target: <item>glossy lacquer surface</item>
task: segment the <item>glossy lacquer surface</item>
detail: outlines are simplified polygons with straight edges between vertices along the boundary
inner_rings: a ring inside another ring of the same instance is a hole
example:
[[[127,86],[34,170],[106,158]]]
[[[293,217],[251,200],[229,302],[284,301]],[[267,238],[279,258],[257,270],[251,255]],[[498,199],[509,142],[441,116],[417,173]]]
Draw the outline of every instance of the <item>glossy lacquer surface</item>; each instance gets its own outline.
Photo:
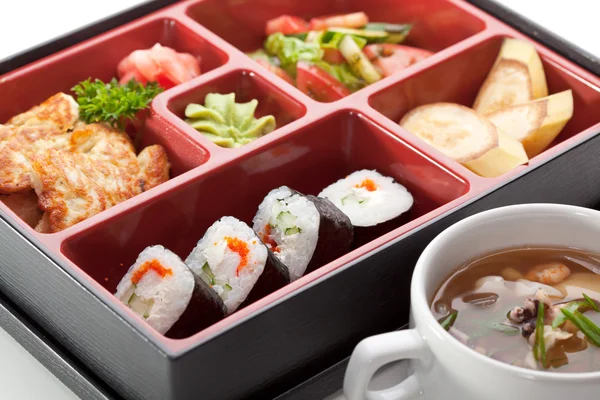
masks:
[[[118,62],[133,50],[151,47],[155,42],[202,57],[202,75],[157,96],[136,138],[139,147],[157,143],[166,147],[172,166],[171,180],[56,234],[37,234],[0,202],[0,210],[34,237],[48,253],[60,260],[68,273],[167,354],[182,354],[232,326],[265,310],[273,303],[344,266],[483,193],[501,185],[530,166],[524,165],[495,180],[479,177],[397,126],[401,117],[413,107],[437,101],[449,101],[471,105],[506,36],[531,40],[464,2],[447,0],[410,1],[406,0],[352,1],[265,1],[206,0],[181,2],[0,77],[0,124],[58,91],[68,92],[74,84],[89,77],[107,80],[115,75]],[[317,195],[324,187],[356,169],[374,169],[399,181],[414,195],[415,203],[411,211],[376,237],[359,239],[348,253],[191,337],[175,340],[159,335],[113,296],[117,284],[138,254],[147,246],[161,244],[185,258],[208,227],[220,217],[230,215],[250,223],[263,197],[272,189],[284,184],[304,193]],[[363,10],[372,19],[415,24],[407,43],[433,51],[434,56],[333,103],[319,103],[249,59],[244,53],[262,46],[265,21],[284,13],[306,17]],[[184,109],[189,102],[202,103],[207,92],[236,93],[237,101],[259,100],[257,116],[275,115],[278,129],[241,148],[232,149],[216,146],[184,122]],[[600,125],[598,79],[537,43],[551,93],[572,88],[575,101],[575,115],[551,147],[529,163],[541,162],[592,136]]]

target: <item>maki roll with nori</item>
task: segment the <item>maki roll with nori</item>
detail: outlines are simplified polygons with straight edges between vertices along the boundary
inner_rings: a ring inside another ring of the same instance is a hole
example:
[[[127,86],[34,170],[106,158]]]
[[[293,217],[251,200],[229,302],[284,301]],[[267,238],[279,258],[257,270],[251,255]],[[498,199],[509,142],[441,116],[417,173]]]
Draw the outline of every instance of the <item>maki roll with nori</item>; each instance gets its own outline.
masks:
[[[312,196],[306,196],[286,186],[282,186],[271,191],[263,200],[253,221],[253,227],[265,244],[273,251],[275,256],[288,267],[292,281],[298,279],[305,274],[339,257],[351,249],[353,238],[353,228],[349,218],[333,205],[330,201]]]
[[[404,186],[396,182],[393,178],[384,176],[374,170],[359,170],[325,188],[319,195],[319,197],[328,199],[345,214],[349,217],[356,230],[357,235],[362,237],[369,236],[376,236],[383,234],[399,225],[398,219],[405,213],[410,210],[414,202],[413,197]],[[366,229],[375,227],[378,229]]]
[[[147,322],[151,326],[160,333],[170,337],[183,338],[191,335],[222,319],[225,315],[225,307],[221,299],[206,284],[193,274],[178,256],[162,246],[149,246],[141,253],[117,286],[116,297]]]
[[[265,296],[278,289],[290,282],[288,268],[274,257],[270,256],[269,251],[252,229],[246,224],[233,217],[223,217],[212,225],[186,259],[186,264],[221,297],[229,313],[234,312],[247,299],[255,300]]]

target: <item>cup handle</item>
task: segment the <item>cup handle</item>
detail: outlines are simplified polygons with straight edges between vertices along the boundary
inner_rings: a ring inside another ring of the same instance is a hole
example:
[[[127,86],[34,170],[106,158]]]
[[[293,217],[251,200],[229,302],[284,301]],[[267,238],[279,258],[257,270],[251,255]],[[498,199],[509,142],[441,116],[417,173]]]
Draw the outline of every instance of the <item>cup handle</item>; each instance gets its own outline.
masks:
[[[391,362],[404,359],[416,359],[423,358],[428,352],[425,342],[415,329],[409,329],[372,336],[361,341],[354,350],[350,359],[344,378],[344,394],[348,400],[398,400],[423,399],[422,390],[416,376],[413,374],[400,383],[388,389],[377,391],[369,391],[368,386],[375,372],[381,367]]]

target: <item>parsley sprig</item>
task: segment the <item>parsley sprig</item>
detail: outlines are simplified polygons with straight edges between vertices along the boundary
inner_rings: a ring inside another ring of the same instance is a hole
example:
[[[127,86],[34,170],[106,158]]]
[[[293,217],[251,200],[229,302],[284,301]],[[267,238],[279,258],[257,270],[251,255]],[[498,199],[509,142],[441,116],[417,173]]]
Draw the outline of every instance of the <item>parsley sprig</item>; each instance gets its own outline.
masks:
[[[117,80],[113,78],[109,83],[105,83],[98,79],[94,81],[88,79],[79,83],[71,89],[76,94],[79,107],[80,119],[87,123],[102,122],[108,122],[114,127],[123,130],[125,120],[129,119],[134,120],[138,112],[148,107],[153,98],[163,90],[156,82],[149,82],[145,86],[133,79],[124,85],[120,85]]]

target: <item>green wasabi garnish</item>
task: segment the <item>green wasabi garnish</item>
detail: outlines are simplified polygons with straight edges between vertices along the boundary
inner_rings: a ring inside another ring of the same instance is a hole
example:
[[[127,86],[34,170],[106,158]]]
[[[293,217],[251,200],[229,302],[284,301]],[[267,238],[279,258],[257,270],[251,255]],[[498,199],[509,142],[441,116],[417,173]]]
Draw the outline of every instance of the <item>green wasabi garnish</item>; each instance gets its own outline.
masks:
[[[233,148],[240,147],[253,141],[260,137],[273,131],[277,125],[274,116],[270,115],[255,119],[255,112],[259,102],[255,99],[245,103],[235,103],[235,93],[224,94],[211,93],[206,95],[204,105],[191,103],[187,106],[185,111],[186,121],[190,126],[197,130],[214,143],[222,147]]]

